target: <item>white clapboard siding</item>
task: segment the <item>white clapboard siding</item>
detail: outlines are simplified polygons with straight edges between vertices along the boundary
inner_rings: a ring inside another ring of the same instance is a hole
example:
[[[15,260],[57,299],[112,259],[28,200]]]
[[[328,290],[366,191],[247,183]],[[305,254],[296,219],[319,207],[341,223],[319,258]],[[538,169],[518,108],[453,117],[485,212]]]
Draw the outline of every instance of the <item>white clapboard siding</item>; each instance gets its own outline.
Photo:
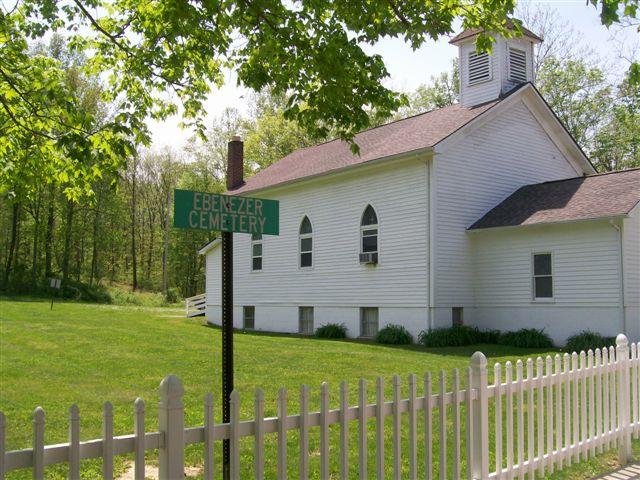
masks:
[[[145,451],[159,450],[159,479],[177,478],[184,470],[184,447],[195,443],[204,445],[204,479],[212,479],[221,468],[214,468],[214,449],[222,440],[230,440],[230,478],[244,478],[253,472],[253,478],[287,478],[293,467],[296,477],[352,478],[357,469],[359,478],[367,478],[368,448],[375,448],[376,477],[433,479],[436,471],[439,478],[510,479],[538,478],[591,457],[597,452],[618,448],[622,462],[630,460],[632,436],[637,436],[640,425],[637,406],[640,363],[637,344],[628,345],[627,338],[620,334],[615,347],[569,355],[526,360],[526,377],[522,361],[518,360],[514,374],[511,363],[493,365],[494,381],[489,385],[486,358],[480,352],[475,353],[465,374],[466,389],[461,389],[460,373],[455,369],[451,374],[452,391],[447,391],[448,372],[440,371],[434,389],[431,374],[426,373],[420,393],[416,375],[392,377],[392,399],[385,399],[383,378],[376,379],[376,402],[368,404],[365,380],[341,382],[336,396],[325,382],[314,392],[320,392],[320,411],[309,412],[311,389],[303,385],[300,390],[299,413],[289,413],[287,388],[279,388],[276,400],[277,417],[264,418],[265,396],[261,389],[254,391],[252,419],[242,418],[240,391],[232,391],[230,423],[215,424],[213,395],[204,397],[203,426],[184,427],[183,387],[178,378],[170,376],[162,382],[158,418],[159,432],[145,432],[144,401],[137,399],[134,406],[135,434],[113,436],[113,406],[108,402],[103,405],[103,438],[81,442],[81,415],[76,404],[69,409],[69,443],[46,445],[45,414],[39,406],[33,413],[33,446],[23,450],[6,451],[6,419],[0,411],[0,480],[13,470],[30,467],[34,479],[44,478],[46,466],[67,462],[70,478],[82,478],[81,461],[91,458],[102,458],[104,479],[114,478],[114,456],[134,453],[135,479],[144,479]],[[308,460],[317,453],[309,450],[309,436],[320,433],[319,464]],[[367,442],[367,420],[375,418],[375,444]],[[290,430],[299,430],[299,448],[292,448],[288,441]],[[351,406],[350,384],[358,384],[357,405]],[[390,465],[385,465],[385,441],[391,444]],[[331,424],[339,427],[339,436],[328,435]],[[433,421],[437,422],[439,434],[434,437]],[[357,457],[359,466],[351,466],[349,460]],[[349,434],[352,427],[358,429],[358,436]],[[240,442],[244,437],[253,437],[253,442]],[[463,434],[466,441],[466,452],[461,447]],[[391,416],[391,425],[385,426],[385,418]],[[417,445],[421,434],[425,444]],[[349,455],[355,447],[359,454]],[[298,458],[289,462],[289,454]],[[489,443],[491,430],[495,436]]]
[[[328,183],[320,181],[275,192],[259,193],[266,198],[277,198],[280,203],[280,236],[263,236],[263,267],[261,272],[250,272],[250,235],[234,235],[234,300],[237,305],[256,305],[256,329],[259,325],[260,305],[273,305],[273,298],[278,298],[278,305],[364,305],[425,307],[427,292],[427,166],[425,157],[392,165],[369,167],[367,174],[355,173],[339,176]],[[379,224],[379,264],[374,267],[359,264],[360,221],[365,208],[369,203],[375,208]],[[298,263],[298,235],[300,224],[305,215],[311,220],[313,231],[313,268],[301,270]],[[207,303],[219,306],[220,247],[209,250],[207,261]],[[260,328],[277,329],[277,325],[264,325]]]
[[[624,298],[626,323],[628,330],[627,334],[631,338],[640,338],[640,203],[630,213],[628,218],[624,219],[622,225],[622,241],[624,285]]]
[[[436,219],[432,227],[435,234],[435,296],[436,306],[458,306],[473,305],[474,301],[472,252],[471,239],[466,229],[492,208],[521,186],[544,181],[574,177],[580,174],[564,158],[524,103],[518,102],[498,116],[494,118],[436,157],[434,164],[434,178]]]

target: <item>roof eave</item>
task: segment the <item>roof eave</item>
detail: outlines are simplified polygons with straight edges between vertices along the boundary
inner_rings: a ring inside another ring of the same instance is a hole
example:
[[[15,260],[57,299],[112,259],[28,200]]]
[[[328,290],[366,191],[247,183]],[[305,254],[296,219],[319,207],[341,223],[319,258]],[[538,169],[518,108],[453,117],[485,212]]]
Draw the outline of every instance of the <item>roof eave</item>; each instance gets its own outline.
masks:
[[[500,231],[531,227],[537,227],[559,225],[568,225],[578,223],[594,221],[598,221],[615,220],[629,217],[629,213],[622,213],[624,214],[609,215],[594,217],[558,221],[531,223],[527,224],[527,223],[515,225],[506,225],[490,227],[476,227],[471,226],[466,229],[469,233],[494,231]]]
[[[203,255],[207,254],[206,253],[214,248],[221,243],[221,239],[220,238],[216,238],[207,244],[199,250],[198,249],[198,254]]]
[[[283,188],[310,181],[314,181],[329,176],[348,172],[362,167],[376,165],[392,161],[404,160],[423,155],[432,155],[434,151],[434,146],[429,146],[400,153],[381,157],[364,162],[338,168],[315,174],[289,180],[260,188],[251,189],[237,193],[230,191],[225,193],[232,194],[236,194],[241,195],[250,194]]]

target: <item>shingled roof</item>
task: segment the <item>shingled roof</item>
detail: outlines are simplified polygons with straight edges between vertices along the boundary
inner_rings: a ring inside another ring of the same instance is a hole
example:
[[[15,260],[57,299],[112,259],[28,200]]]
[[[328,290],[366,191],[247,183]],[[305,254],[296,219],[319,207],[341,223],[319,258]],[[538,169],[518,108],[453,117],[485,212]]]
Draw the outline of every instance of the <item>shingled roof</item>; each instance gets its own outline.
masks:
[[[358,133],[354,139],[360,149],[360,155],[352,154],[349,143],[339,140],[334,140],[315,146],[297,150],[251,177],[241,187],[231,190],[235,194],[258,190],[307,177],[322,174],[379,159],[432,147],[498,103],[497,100],[473,108],[463,107],[458,104],[442,108],[393,122]]]
[[[479,28],[469,28],[464,30],[451,39],[449,43],[454,45],[461,41],[474,36],[484,31],[483,29]],[[542,42],[543,39],[525,27],[521,26],[523,36],[533,39],[537,43]],[[506,28],[510,30],[514,30],[514,22],[512,19],[508,18],[506,22]]]
[[[640,201],[640,168],[523,186],[503,201],[471,226],[469,230],[501,227],[558,223],[572,221],[618,217],[628,214]]]

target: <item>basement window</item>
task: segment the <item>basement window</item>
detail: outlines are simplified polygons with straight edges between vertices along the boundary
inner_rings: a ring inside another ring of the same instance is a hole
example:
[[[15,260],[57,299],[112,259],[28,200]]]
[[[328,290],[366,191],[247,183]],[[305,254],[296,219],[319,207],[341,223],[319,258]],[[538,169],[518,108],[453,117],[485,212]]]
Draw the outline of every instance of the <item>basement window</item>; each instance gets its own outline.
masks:
[[[360,336],[370,338],[375,336],[378,332],[378,314],[379,312],[377,307],[360,307],[360,319],[361,321]]]
[[[526,55],[525,51],[509,47],[509,80],[518,83],[523,83],[527,81]]]
[[[243,329],[252,330],[255,328],[255,306],[243,306]]]
[[[473,51],[468,54],[468,85],[472,85],[486,81],[491,80],[490,59],[488,53],[478,53]]]
[[[455,326],[461,326],[464,324],[463,319],[463,307],[452,307],[452,325]]]
[[[300,306],[299,309],[299,334],[310,335],[314,333],[314,308],[310,306]]]
[[[549,300],[553,299],[553,284],[552,261],[552,257],[551,253],[533,253],[533,295],[535,300]]]

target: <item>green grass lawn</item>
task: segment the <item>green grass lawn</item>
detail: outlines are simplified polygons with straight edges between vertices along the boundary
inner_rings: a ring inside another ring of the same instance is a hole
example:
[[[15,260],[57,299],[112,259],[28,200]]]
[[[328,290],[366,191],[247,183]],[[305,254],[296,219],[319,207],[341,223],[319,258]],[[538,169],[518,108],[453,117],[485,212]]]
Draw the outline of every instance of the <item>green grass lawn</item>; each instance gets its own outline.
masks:
[[[216,418],[220,421],[220,330],[205,326],[203,318],[185,319],[180,309],[111,306],[73,303],[56,303],[52,312],[46,300],[20,301],[0,299],[0,409],[6,414],[8,449],[30,447],[33,408],[40,405],[45,409],[47,421],[46,443],[66,442],[67,433],[67,410],[74,402],[80,407],[82,439],[98,438],[101,433],[101,406],[107,400],[114,404],[115,434],[133,433],[133,402],[138,395],[147,402],[147,432],[156,428],[157,389],[162,378],[169,373],[180,376],[185,388],[185,422],[188,427],[202,424],[203,396],[212,390],[216,403]],[[254,389],[258,386],[265,391],[267,416],[276,415],[276,394],[281,385],[289,389],[289,413],[297,413],[300,384],[312,387],[312,408],[317,411],[319,404],[319,387],[322,381],[329,382],[331,408],[338,408],[339,381],[348,380],[351,394],[350,404],[355,405],[358,379],[362,377],[369,381],[369,399],[374,400],[374,383],[377,376],[385,377],[387,397],[391,400],[391,378],[395,374],[401,375],[406,396],[406,377],[410,374],[467,368],[472,353],[480,348],[489,358],[489,364],[555,352],[525,350],[492,345],[428,350],[418,347],[397,348],[352,341],[334,341],[285,335],[238,332],[235,337],[235,382],[242,399],[241,414],[247,419],[252,417]],[[587,478],[593,473],[615,467],[614,454],[610,454],[551,478],[576,479]],[[289,468],[292,478],[297,476],[297,434],[289,432]],[[243,440],[242,464],[247,476],[251,474],[252,439]],[[350,425],[351,473],[357,473],[356,422]],[[331,428],[332,471],[339,472],[337,448],[339,429]],[[275,436],[269,436],[266,472],[275,473]],[[311,438],[311,469],[317,473],[319,464],[317,435]],[[201,446],[187,448],[186,462],[192,465],[201,463]],[[100,462],[87,460],[83,476],[99,478]],[[65,467],[49,468],[51,477],[65,476]],[[375,424],[371,422],[369,430],[370,446],[374,446]],[[375,471],[374,449],[370,447],[369,470]],[[11,478],[29,478],[29,472],[22,472]],[[387,467],[392,466],[389,441]],[[449,431],[450,442],[454,432]],[[123,468],[122,459],[117,468]]]

